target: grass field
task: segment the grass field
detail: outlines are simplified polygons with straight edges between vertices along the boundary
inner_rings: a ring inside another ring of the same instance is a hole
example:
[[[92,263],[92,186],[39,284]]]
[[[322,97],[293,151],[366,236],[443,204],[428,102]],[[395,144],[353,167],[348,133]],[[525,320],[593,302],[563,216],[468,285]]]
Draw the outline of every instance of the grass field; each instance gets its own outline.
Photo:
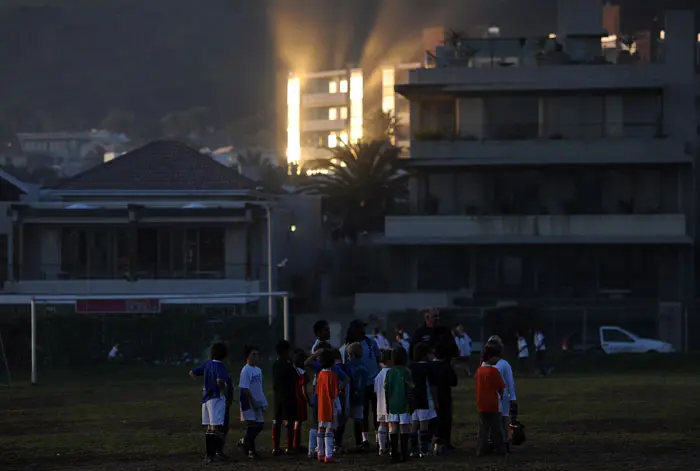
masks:
[[[450,455],[395,465],[370,453],[345,455],[340,469],[367,469],[381,465],[410,469],[439,466],[443,471],[468,469],[569,470],[700,470],[700,378],[697,367],[686,373],[651,367],[651,372],[617,373],[564,373],[547,378],[521,377],[516,380],[522,422],[526,425],[528,441],[508,457],[476,458],[474,450],[476,422],[472,380],[464,378],[456,391],[455,442],[459,449]],[[104,369],[99,375],[77,372],[70,376],[44,375],[40,386],[31,387],[25,382],[16,382],[10,387],[0,387],[0,470],[84,469],[107,470],[140,469],[186,470],[202,468],[203,438],[199,425],[200,384],[189,379],[183,369],[156,367],[117,367]],[[273,468],[283,471],[323,466],[305,458],[269,456],[269,426],[259,440],[264,461],[250,464],[232,448],[240,432],[239,424],[233,422],[227,447],[235,463],[212,465],[221,468]]]

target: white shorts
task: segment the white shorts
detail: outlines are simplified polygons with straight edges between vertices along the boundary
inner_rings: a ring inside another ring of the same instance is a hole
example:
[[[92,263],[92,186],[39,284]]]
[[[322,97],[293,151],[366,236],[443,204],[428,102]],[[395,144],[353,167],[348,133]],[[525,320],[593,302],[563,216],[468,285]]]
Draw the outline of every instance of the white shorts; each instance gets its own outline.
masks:
[[[327,429],[330,428],[333,430],[337,430],[338,426],[338,422],[336,417],[332,422],[325,422],[319,421],[318,423],[318,427]]]
[[[225,421],[226,407],[226,399],[222,397],[211,399],[202,404],[202,425],[223,426]]]
[[[422,422],[429,421],[437,417],[437,412],[433,409],[417,409],[412,414],[412,420],[415,422]]]
[[[347,418],[348,419],[356,419],[360,420],[363,419],[363,415],[364,409],[363,405],[356,405],[358,406],[353,406],[348,409]]]
[[[264,409],[252,409],[252,408],[241,412],[241,421],[264,423]]]
[[[401,425],[409,425],[412,423],[412,419],[411,414],[406,413],[402,414],[388,414],[386,418],[388,423],[398,423]]]

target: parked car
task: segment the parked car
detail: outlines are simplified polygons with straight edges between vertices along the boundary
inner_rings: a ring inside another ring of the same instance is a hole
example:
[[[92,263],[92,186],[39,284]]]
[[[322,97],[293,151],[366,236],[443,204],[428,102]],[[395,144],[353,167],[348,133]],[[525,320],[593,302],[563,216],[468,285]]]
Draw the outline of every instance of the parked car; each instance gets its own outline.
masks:
[[[599,329],[600,345],[602,349],[606,354],[626,353],[672,353],[676,350],[670,343],[655,339],[640,338],[636,335],[616,326],[601,326]]]

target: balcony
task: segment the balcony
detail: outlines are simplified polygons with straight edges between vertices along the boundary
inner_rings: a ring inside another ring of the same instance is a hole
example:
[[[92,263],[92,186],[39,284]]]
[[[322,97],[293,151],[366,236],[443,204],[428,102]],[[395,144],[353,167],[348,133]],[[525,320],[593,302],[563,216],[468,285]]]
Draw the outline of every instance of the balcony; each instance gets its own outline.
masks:
[[[266,275],[266,267],[242,264],[229,264],[210,270],[157,270],[152,267],[138,268],[134,273],[134,281],[128,279],[127,269],[121,270],[111,267],[98,271],[92,269],[89,273],[84,269],[63,267],[55,264],[44,264],[37,270],[32,270],[28,267],[23,267],[21,280],[5,282],[3,294],[86,295],[100,294],[121,295],[126,293],[138,295],[159,294],[230,294],[260,292],[265,284],[260,282]]]
[[[439,140],[412,139],[410,143],[410,155],[412,159],[426,159],[415,165],[517,165],[550,164],[618,164],[663,163],[689,163],[693,159],[686,151],[686,144],[679,138],[666,138],[598,137],[593,138],[507,140],[482,140],[463,138]]]
[[[301,95],[301,106],[307,108],[333,106],[343,106],[348,104],[349,100],[349,96],[344,93],[306,93]]]
[[[445,215],[425,216],[391,216],[386,218],[384,243],[397,245],[432,244],[522,244],[574,243],[578,244],[597,243],[688,243],[691,239],[687,236],[686,217],[682,214],[645,214],[637,215],[615,214],[613,215],[594,215],[468,216]]]
[[[302,132],[328,132],[345,130],[348,126],[348,121],[340,119],[333,120],[325,119],[317,119],[313,120],[302,120],[300,124],[300,128]]]
[[[455,45],[437,46],[435,56],[428,56],[424,68],[409,71],[409,83],[397,86],[397,91],[407,97],[421,94],[450,93],[475,93],[513,91],[618,90],[660,89],[672,76],[672,68],[648,55],[630,54],[630,47],[622,44],[618,37],[605,38],[598,55],[594,57],[579,56],[580,51],[565,51],[555,38],[497,38],[481,39],[463,38]]]

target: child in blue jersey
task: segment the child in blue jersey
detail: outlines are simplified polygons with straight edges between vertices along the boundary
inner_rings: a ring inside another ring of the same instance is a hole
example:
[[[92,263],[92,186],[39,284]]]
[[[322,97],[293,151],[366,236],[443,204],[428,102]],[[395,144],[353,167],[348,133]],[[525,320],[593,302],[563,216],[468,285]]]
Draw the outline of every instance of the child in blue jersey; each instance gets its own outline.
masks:
[[[223,452],[227,423],[226,419],[228,407],[232,398],[233,387],[230,375],[222,362],[227,354],[227,349],[224,343],[216,343],[211,346],[211,360],[198,367],[192,369],[188,374],[193,378],[204,376],[202,407],[202,423],[205,427],[206,462],[229,460]]]
[[[347,360],[345,364],[346,371],[350,378],[350,388],[349,411],[346,418],[354,420],[354,431],[356,447],[360,448],[365,440],[363,440],[363,426],[365,397],[368,384],[369,373],[366,364],[363,360],[363,347],[359,342],[355,342],[347,346],[346,350],[347,354]]]

